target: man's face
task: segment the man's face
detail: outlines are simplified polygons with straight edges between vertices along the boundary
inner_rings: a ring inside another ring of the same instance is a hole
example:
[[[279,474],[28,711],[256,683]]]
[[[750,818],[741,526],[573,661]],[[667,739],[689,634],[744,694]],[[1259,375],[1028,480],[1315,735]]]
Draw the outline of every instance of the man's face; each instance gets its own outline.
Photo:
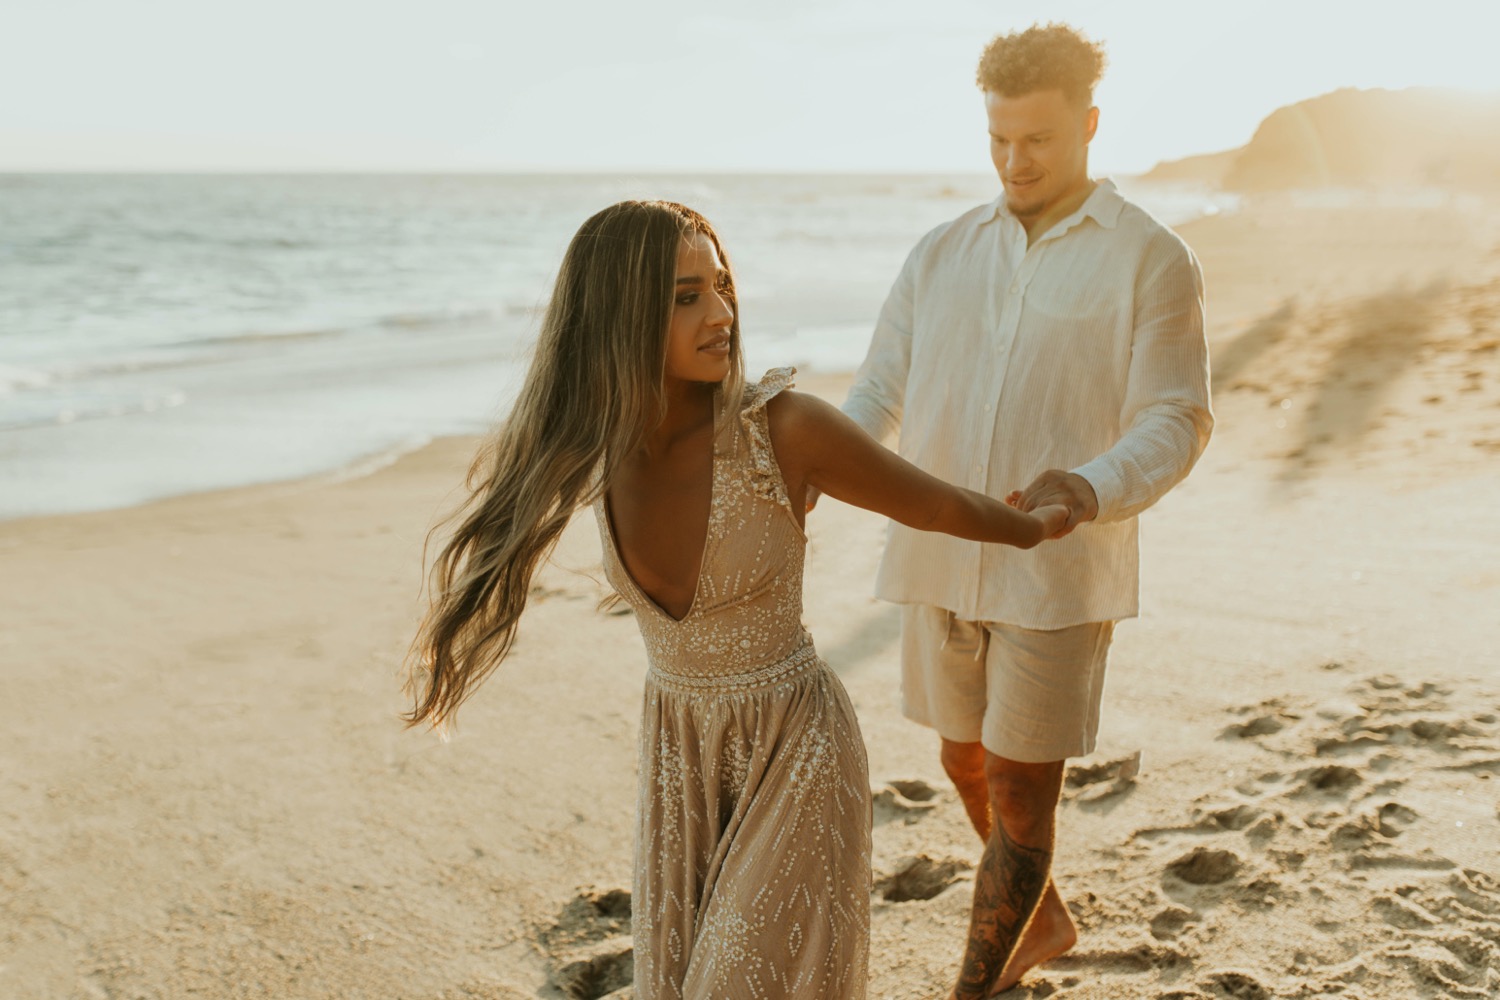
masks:
[[[985,96],[992,159],[1004,187],[1010,211],[1027,224],[1087,185],[1087,149],[1097,126],[1097,108],[1082,108],[1067,99],[1061,90],[1046,90],[1010,97],[986,91]]]

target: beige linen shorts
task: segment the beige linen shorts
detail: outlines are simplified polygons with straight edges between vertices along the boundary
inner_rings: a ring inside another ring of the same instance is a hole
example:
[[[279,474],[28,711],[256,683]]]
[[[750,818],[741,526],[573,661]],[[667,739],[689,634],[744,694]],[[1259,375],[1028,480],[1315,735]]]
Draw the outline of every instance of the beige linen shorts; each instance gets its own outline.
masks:
[[[1095,747],[1106,666],[1114,621],[1096,622],[1055,630],[1033,630],[1001,623],[963,621],[945,609],[924,605],[902,606],[902,679],[903,713],[909,719],[932,728],[950,742],[981,743],[990,752],[1014,761],[1041,763],[1088,755]]]

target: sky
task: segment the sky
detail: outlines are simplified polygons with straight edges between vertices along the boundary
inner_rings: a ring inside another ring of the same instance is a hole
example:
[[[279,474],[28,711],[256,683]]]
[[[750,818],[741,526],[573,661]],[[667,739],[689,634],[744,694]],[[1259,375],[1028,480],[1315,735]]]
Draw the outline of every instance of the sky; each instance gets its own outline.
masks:
[[[1167,0],[759,0],[752,4],[710,4],[695,0],[406,0],[0,0],[0,171],[72,170],[263,171],[267,170],[693,172],[807,171],[979,173],[989,170],[982,101],[972,79],[979,52],[991,37],[1038,21],[1065,20],[1106,45],[1110,64],[1095,96],[1102,116],[1090,160],[1096,173],[1137,173],[1159,161],[1240,146],[1274,108],[1342,87],[1440,86],[1500,92],[1500,4],[1492,0],[1215,2]]]

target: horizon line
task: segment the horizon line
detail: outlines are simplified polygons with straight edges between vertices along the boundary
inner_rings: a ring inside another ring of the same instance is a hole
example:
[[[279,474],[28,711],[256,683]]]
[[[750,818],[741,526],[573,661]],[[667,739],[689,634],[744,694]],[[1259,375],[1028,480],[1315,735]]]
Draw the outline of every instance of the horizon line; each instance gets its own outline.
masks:
[[[994,169],[893,168],[889,169],[801,167],[758,168],[633,166],[611,167],[367,167],[302,168],[296,167],[242,168],[238,167],[10,167],[0,164],[0,177],[41,176],[171,176],[192,177],[215,176],[434,176],[601,177],[639,175],[674,177],[711,176],[791,176],[952,177],[995,178]],[[1149,167],[1142,170],[1090,170],[1094,177],[1139,176],[1155,168]]]

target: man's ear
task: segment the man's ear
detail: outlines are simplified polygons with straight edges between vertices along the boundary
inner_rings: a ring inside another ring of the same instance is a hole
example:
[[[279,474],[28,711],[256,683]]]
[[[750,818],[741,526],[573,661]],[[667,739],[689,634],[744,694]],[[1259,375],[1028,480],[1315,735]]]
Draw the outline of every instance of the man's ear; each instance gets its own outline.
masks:
[[[1086,114],[1086,125],[1085,144],[1091,142],[1096,132],[1098,124],[1099,112],[1097,105],[1089,108]]]

